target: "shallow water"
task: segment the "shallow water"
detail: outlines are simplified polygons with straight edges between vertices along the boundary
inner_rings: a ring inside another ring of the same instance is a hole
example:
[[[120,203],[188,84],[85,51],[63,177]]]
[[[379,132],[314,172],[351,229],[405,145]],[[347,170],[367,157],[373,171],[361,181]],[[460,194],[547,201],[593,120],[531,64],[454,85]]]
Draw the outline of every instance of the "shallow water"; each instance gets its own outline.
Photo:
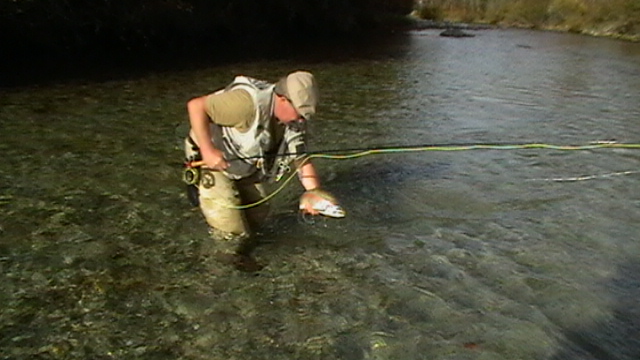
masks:
[[[302,187],[291,184],[273,200],[272,224],[263,232],[256,256],[266,267],[257,273],[239,272],[198,256],[209,235],[199,212],[189,207],[180,182],[181,150],[177,147],[186,121],[184,104],[189,97],[212,91],[240,73],[272,80],[294,68],[308,68],[318,76],[324,96],[320,115],[311,125],[311,148],[321,150],[424,144],[530,142],[581,144],[602,140],[637,143],[640,139],[640,44],[554,33],[510,30],[479,30],[474,38],[456,39],[438,37],[438,31],[423,30],[363,49],[326,49],[294,60],[254,62],[105,82],[80,82],[2,91],[0,114],[0,268],[3,276],[0,294],[0,358],[5,359],[578,359],[640,359],[640,244],[639,150],[609,149],[566,151],[536,149],[425,152],[375,155],[348,160],[315,160],[327,188],[341,200],[349,215],[344,220],[316,219],[312,225],[299,221],[294,209]]]

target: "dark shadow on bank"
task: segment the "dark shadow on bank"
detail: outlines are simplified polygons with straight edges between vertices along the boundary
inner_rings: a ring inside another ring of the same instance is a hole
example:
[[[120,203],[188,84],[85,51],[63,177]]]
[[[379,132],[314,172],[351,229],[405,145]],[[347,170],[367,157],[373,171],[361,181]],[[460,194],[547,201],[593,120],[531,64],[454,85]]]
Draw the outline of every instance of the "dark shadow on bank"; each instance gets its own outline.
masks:
[[[9,54],[0,66],[0,88],[5,88],[66,82],[85,81],[106,81],[137,78],[156,73],[196,70],[216,66],[265,61],[290,61],[293,67],[300,63],[340,62],[348,60],[397,57],[401,56],[411,37],[406,31],[375,31],[368,34],[358,34],[346,36],[314,37],[303,39],[273,39],[269,40],[249,39],[238,41],[217,43],[202,41],[197,45],[177,45],[151,49],[133,46],[127,49],[99,44],[85,52],[77,52],[26,50]],[[381,53],[379,49],[389,49],[389,43],[398,44],[394,53]]]
[[[640,360],[640,260],[636,259],[623,264],[618,267],[617,275],[605,286],[614,297],[614,302],[612,312],[612,318],[608,321],[596,324],[586,329],[567,329],[564,333],[565,346],[551,359],[556,360]]]

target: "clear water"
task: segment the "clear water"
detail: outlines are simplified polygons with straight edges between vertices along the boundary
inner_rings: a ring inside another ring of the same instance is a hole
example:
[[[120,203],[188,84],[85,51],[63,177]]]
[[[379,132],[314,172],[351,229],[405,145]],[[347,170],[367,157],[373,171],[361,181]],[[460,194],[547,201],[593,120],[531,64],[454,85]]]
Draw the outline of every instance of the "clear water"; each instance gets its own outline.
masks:
[[[416,31],[364,49],[325,49],[290,60],[246,63],[103,82],[82,82],[4,90],[0,99],[0,265],[0,358],[5,359],[568,359],[640,359],[640,229],[639,150],[603,149],[584,151],[529,150],[485,150],[374,155],[350,160],[316,160],[326,188],[339,198],[349,214],[345,220],[316,219],[312,225],[300,221],[294,209],[302,187],[293,183],[274,199],[271,225],[263,231],[255,256],[266,267],[257,273],[243,273],[198,256],[209,239],[200,213],[188,205],[180,179],[182,153],[178,146],[186,121],[184,104],[190,97],[213,91],[239,73],[272,80],[297,67],[312,70],[320,81],[323,97],[319,117],[312,123],[311,147],[320,150],[445,143],[541,142],[555,144],[584,144],[600,140],[640,142],[640,44],[557,33],[508,30],[478,31],[475,38],[455,39],[438,37],[438,31]]]

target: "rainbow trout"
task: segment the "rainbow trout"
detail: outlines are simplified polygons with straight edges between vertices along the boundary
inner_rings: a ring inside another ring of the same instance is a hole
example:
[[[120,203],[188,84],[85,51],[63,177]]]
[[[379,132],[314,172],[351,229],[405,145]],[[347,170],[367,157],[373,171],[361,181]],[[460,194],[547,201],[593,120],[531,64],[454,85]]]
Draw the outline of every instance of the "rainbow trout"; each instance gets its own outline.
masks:
[[[307,205],[311,205],[313,209],[318,211],[322,215],[335,218],[342,218],[346,216],[346,213],[338,203],[336,198],[328,192],[319,189],[315,189],[304,192],[300,199],[300,210],[307,208]]]

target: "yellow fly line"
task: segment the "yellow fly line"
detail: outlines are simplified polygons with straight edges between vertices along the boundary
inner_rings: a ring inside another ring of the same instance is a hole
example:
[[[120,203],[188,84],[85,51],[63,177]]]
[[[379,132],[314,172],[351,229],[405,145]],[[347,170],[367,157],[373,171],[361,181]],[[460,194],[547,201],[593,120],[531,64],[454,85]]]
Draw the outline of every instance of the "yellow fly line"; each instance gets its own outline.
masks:
[[[414,146],[403,146],[361,150],[362,151],[350,150],[343,150],[351,153],[336,153],[322,152],[312,153],[305,155],[291,174],[285,178],[275,190],[259,201],[254,203],[243,205],[226,205],[231,208],[240,210],[246,209],[260,205],[270,200],[282,191],[292,180],[303,165],[315,158],[338,160],[344,160],[351,159],[378,154],[401,153],[432,151],[460,151],[483,150],[510,150],[533,149],[544,149],[564,151],[579,151],[599,149],[640,149],[640,143],[620,143],[609,141],[600,141],[582,145],[556,145],[541,143],[501,144],[436,145]],[[202,161],[197,163],[192,163],[193,166],[203,165]],[[634,171],[627,171],[623,174],[628,174],[639,173]],[[596,176],[589,176],[584,178],[585,180],[598,177]]]
[[[546,149],[567,151],[570,150],[589,150],[603,148],[634,149],[640,149],[640,144],[607,142],[597,142],[585,145],[556,145],[540,143],[516,144],[482,144],[460,145],[433,145],[374,149],[370,149],[348,154],[332,154],[318,153],[310,154],[309,157],[325,158],[332,159],[350,159],[374,154],[395,153],[429,151],[458,151],[481,150],[507,150],[530,149]]]

